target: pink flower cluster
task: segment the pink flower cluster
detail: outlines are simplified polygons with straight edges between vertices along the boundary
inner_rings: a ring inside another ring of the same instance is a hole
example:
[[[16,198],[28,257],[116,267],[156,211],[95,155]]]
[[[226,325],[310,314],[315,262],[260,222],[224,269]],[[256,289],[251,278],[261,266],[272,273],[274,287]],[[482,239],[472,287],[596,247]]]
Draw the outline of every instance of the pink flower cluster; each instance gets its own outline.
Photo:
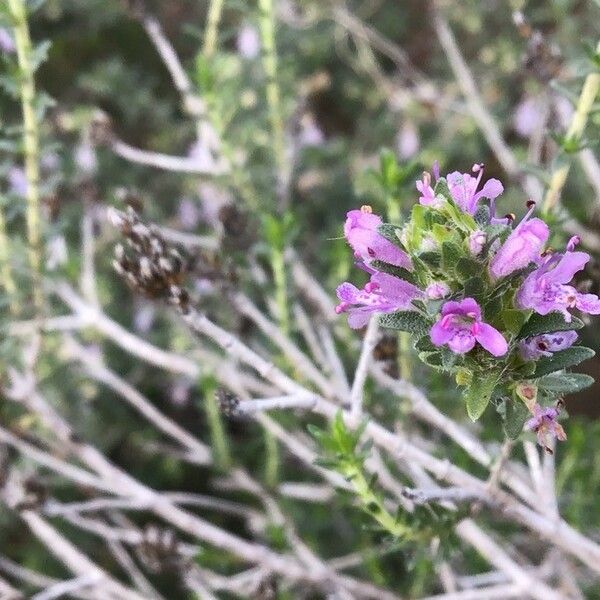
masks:
[[[502,360],[514,351],[522,361],[532,362],[569,348],[578,338],[574,330],[542,334],[519,340],[514,331],[502,327],[502,319],[488,305],[488,298],[504,293],[500,303],[502,309],[519,313],[525,321],[533,314],[561,313],[568,324],[572,321],[571,310],[575,309],[591,314],[600,314],[600,299],[593,294],[579,292],[571,283],[575,274],[582,270],[591,258],[587,253],[574,250],[580,239],[572,237],[563,253],[546,249],[551,230],[542,219],[533,216],[535,204],[529,202],[527,214],[512,228],[513,217],[496,217],[495,201],[504,189],[500,181],[491,178],[482,184],[484,168],[479,164],[474,165],[471,173],[452,172],[442,179],[436,163],[432,176],[426,172],[416,185],[419,196],[420,219],[396,227],[384,226],[382,219],[368,206],[348,212],[344,228],[345,238],[353,250],[357,266],[369,274],[369,281],[360,289],[346,281],[337,288],[339,302],[336,313],[348,313],[348,322],[353,329],[365,326],[373,313],[394,313],[398,311],[414,311],[430,325],[429,339],[434,348],[446,347],[459,357],[470,353],[478,346],[490,355]],[[556,422],[557,410],[539,408],[527,426],[531,429],[561,438],[565,434]],[[485,289],[475,298],[464,289],[465,278],[452,271],[462,260],[475,264],[475,277]],[[453,250],[455,263],[439,263],[448,244]],[[438,263],[425,263],[426,254],[437,256]],[[485,322],[484,313],[494,324]]]

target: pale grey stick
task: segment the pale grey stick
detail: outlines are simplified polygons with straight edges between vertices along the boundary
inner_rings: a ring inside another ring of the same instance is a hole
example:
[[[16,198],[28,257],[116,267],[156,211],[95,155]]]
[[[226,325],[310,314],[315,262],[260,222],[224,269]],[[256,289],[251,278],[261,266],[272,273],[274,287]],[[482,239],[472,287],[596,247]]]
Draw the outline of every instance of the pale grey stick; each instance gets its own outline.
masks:
[[[97,575],[81,575],[73,579],[56,583],[45,590],[32,596],[30,600],[53,600],[95,585],[100,581]]]
[[[465,519],[458,524],[456,530],[459,535],[470,543],[495,566],[508,574],[516,585],[520,587],[523,594],[539,600],[565,600],[565,596],[557,591],[551,588],[530,574],[512,560],[505,551],[479,528],[475,524],[471,519]]]
[[[377,315],[372,315],[369,321],[364,338],[362,343],[362,347],[355,373],[350,394],[350,416],[355,420],[360,419],[363,408],[363,400],[364,388],[368,373],[369,366],[372,361],[372,354],[378,339],[379,334],[378,319]]]

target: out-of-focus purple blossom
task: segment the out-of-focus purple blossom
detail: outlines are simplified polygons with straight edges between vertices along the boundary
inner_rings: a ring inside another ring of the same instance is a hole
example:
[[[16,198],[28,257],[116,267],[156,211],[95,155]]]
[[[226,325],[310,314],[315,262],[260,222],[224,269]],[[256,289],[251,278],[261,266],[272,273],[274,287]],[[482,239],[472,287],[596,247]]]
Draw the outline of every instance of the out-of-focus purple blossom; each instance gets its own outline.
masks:
[[[325,137],[322,130],[318,126],[313,116],[309,114],[305,114],[301,120],[300,127],[300,131],[298,137],[298,141],[301,147],[317,147],[322,145],[325,141]]]
[[[503,193],[504,189],[502,183],[496,179],[490,179],[485,183],[480,191],[477,191],[484,172],[483,165],[477,164],[473,166],[472,171],[477,174],[474,176],[467,173],[461,173],[457,171],[448,174],[446,178],[451,195],[456,204],[464,211],[472,215],[476,212],[478,201],[482,198],[493,200]]]
[[[410,120],[405,120],[396,137],[396,144],[398,155],[402,160],[408,160],[417,154],[420,148],[420,141],[419,132],[414,123]]]
[[[553,437],[560,441],[565,441],[567,437],[562,426],[557,421],[560,412],[558,407],[542,407],[536,403],[533,408],[533,417],[526,422],[525,428],[536,433],[538,444],[550,452],[551,452],[548,442],[548,436]]]
[[[46,246],[46,267],[48,271],[53,271],[67,262],[68,258],[68,251],[66,241],[63,235],[54,235],[49,240]]]
[[[340,302],[336,308],[336,313],[348,312],[348,324],[355,329],[365,326],[368,322],[371,314],[413,309],[412,300],[423,297],[423,292],[412,284],[386,273],[376,272],[361,291],[351,283],[345,282],[338,286],[336,292]]]
[[[20,197],[25,197],[27,193],[27,180],[25,172],[21,167],[12,167],[8,173],[8,180],[10,191],[13,194]]]
[[[201,182],[198,186],[198,196],[201,204],[202,216],[202,220],[214,227],[220,227],[221,223],[219,217],[219,213],[223,206],[230,204],[233,200],[232,196],[224,187],[215,185],[213,182]]]
[[[499,279],[525,267],[539,258],[543,247],[548,240],[550,231],[546,223],[538,218],[529,219],[535,207],[533,203],[527,214],[512,232],[493,257],[489,267],[489,272],[493,279]]]
[[[178,407],[182,407],[188,404],[190,398],[191,392],[191,385],[189,381],[185,379],[181,378],[175,381],[172,385],[170,391],[170,397],[174,405]]]
[[[553,105],[561,127],[565,129],[568,128],[571,123],[574,111],[573,105],[568,98],[561,94],[555,94],[553,97]]]
[[[541,122],[543,115],[540,99],[535,97],[526,96],[517,107],[513,117],[513,125],[517,134],[524,138],[529,138],[541,126]]]
[[[364,205],[360,210],[353,210],[348,212],[344,228],[344,234],[348,242],[354,251],[355,257],[361,259],[367,264],[374,260],[380,260],[384,262],[411,270],[412,264],[408,255],[397,246],[378,233],[377,229],[382,223],[382,219],[377,215],[373,214],[371,208]]]
[[[96,152],[90,143],[82,142],[75,148],[74,159],[76,165],[82,174],[88,176],[94,175],[97,170],[97,161]]]
[[[472,298],[466,298],[459,302],[451,301],[444,304],[441,311],[441,319],[434,324],[430,333],[432,343],[436,346],[447,345],[454,353],[461,354],[469,352],[478,343],[494,356],[499,357],[507,353],[508,345],[501,333],[493,327],[482,321],[481,309],[476,301]]]
[[[245,59],[250,60],[254,59],[258,56],[261,47],[261,43],[258,31],[254,26],[246,23],[239,29],[236,43],[239,54]]]
[[[450,288],[446,283],[437,281],[431,283],[427,286],[425,290],[425,294],[428,299],[434,300],[441,299],[447,296],[450,292]]]
[[[576,308],[581,311],[591,314],[600,314],[600,299],[594,294],[584,294],[579,292],[572,286],[568,284],[576,273],[583,269],[591,257],[586,252],[575,252],[568,249],[563,253],[552,253],[542,258],[538,268],[527,277],[517,292],[516,301],[519,307],[525,309],[532,309],[539,314],[545,315],[551,312],[561,312],[568,323],[572,319],[569,309]],[[572,239],[568,247],[575,247]]]
[[[49,152],[45,152],[41,157],[40,161],[40,165],[44,170],[48,172],[52,172],[57,171],[60,167],[60,156],[55,152],[51,151]]]
[[[3,27],[0,27],[0,51],[7,54],[11,54],[15,52],[16,48],[13,38],[10,33],[9,30]]]
[[[538,335],[522,340],[519,344],[519,352],[522,358],[528,361],[537,360],[542,357],[550,357],[555,352],[563,350],[573,345],[577,339],[578,335],[575,331],[569,330],[560,332]]]
[[[142,304],[135,310],[133,318],[133,325],[136,331],[140,333],[147,333],[151,328],[154,322],[155,313],[155,309],[153,305],[149,303]]]
[[[178,209],[178,218],[180,226],[184,229],[189,230],[195,230],[199,223],[201,218],[201,212],[198,204],[189,198],[184,198],[179,202]]]
[[[188,157],[196,163],[199,168],[209,171],[213,168],[215,162],[210,150],[208,144],[200,140],[196,140],[190,147],[188,153]]]
[[[471,254],[475,256],[479,255],[482,251],[487,239],[485,232],[481,230],[477,230],[470,234],[468,243]]]

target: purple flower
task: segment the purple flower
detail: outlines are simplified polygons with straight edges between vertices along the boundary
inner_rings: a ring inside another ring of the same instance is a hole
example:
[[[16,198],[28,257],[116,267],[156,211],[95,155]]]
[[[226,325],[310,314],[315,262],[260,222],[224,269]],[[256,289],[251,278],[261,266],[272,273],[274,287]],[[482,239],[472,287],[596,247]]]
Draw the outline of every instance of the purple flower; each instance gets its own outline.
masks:
[[[522,137],[527,138],[531,137],[541,124],[543,118],[543,113],[540,98],[528,96],[523,99],[517,107],[513,116],[513,125],[516,132]]]
[[[527,361],[536,360],[542,357],[550,357],[553,353],[570,347],[577,339],[577,332],[570,330],[553,333],[540,335],[527,338],[519,343],[519,352],[522,358]]]
[[[490,353],[497,357],[502,356],[508,352],[508,345],[501,333],[491,326],[481,320],[481,310],[474,298],[466,298],[460,302],[452,301],[445,303],[441,312],[441,319],[434,324],[430,333],[432,343],[437,346],[447,345],[454,353],[463,354],[469,352],[477,342]]]
[[[344,226],[344,235],[354,251],[355,256],[368,263],[374,260],[380,260],[386,263],[412,270],[412,264],[408,255],[394,244],[379,234],[377,229],[382,223],[381,218],[372,213],[370,206],[364,206],[359,210],[353,210],[347,213],[347,219]]]
[[[336,313],[349,312],[348,322],[350,326],[355,329],[361,328],[367,324],[372,313],[385,313],[400,310],[408,310],[413,309],[412,300],[423,297],[423,292],[413,285],[389,274],[377,272],[373,274],[370,281],[360,290],[350,283],[344,282],[336,290],[337,295],[341,302],[336,308]]]
[[[25,197],[27,193],[27,180],[25,172],[21,167],[12,167],[8,173],[8,181],[10,189],[10,192],[20,197]]]
[[[432,300],[441,299],[447,296],[450,292],[449,286],[445,283],[436,281],[429,284],[425,290],[425,294],[428,298]]]
[[[483,173],[483,165],[475,164],[471,170],[478,175],[474,176],[467,173],[460,173],[457,171],[448,174],[446,178],[451,195],[456,204],[464,211],[472,215],[476,212],[478,201],[482,198],[487,198],[493,200],[499,196],[504,190],[502,183],[496,179],[491,179],[486,182],[481,190],[477,192]]]
[[[396,138],[396,145],[399,157],[403,160],[407,160],[414,156],[419,150],[420,144],[419,131],[413,122],[409,120],[405,121]]]
[[[420,194],[419,203],[426,206],[431,206],[435,207],[440,205],[440,200],[436,196],[431,184],[431,175],[427,172],[423,172],[421,180],[416,181],[416,187]]]
[[[578,271],[582,270],[590,259],[589,255],[584,252],[571,251],[577,241],[571,240],[565,252],[549,254],[541,259],[539,267],[527,277],[517,292],[516,301],[518,307],[525,309],[532,309],[539,314],[544,315],[554,311],[562,313],[566,321],[570,322],[572,317],[568,309],[574,308],[590,314],[600,314],[600,299],[594,294],[585,294],[578,292],[572,285],[567,285]]]
[[[11,54],[15,52],[16,48],[14,41],[7,28],[0,27],[0,50],[4,53]]]
[[[557,421],[560,412],[558,407],[550,407],[542,408],[537,402],[533,408],[533,417],[526,422],[525,427],[527,430],[536,432],[538,444],[546,449],[546,451],[551,452],[547,440],[548,435],[555,438],[560,441],[565,441],[567,437],[562,427]]]
[[[244,24],[239,30],[236,42],[238,53],[245,59],[250,60],[256,58],[260,52],[261,44],[259,34],[256,28],[249,24]]]
[[[529,219],[535,207],[534,203],[524,218],[511,233],[507,239],[492,259],[488,269],[493,279],[499,279],[525,267],[539,258],[541,251],[549,236],[549,229],[545,222],[538,218]]]
[[[487,239],[485,232],[481,230],[477,230],[470,234],[468,243],[470,252],[475,256],[479,255],[482,251]]]

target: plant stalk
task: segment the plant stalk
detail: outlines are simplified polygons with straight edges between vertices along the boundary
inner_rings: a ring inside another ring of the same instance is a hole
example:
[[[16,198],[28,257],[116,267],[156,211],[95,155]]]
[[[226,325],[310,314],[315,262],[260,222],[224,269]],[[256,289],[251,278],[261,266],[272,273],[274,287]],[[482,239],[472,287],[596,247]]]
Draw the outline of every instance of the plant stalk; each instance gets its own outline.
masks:
[[[19,82],[24,131],[23,138],[25,169],[27,183],[26,198],[27,205],[26,214],[28,245],[28,260],[32,273],[34,305],[38,316],[43,313],[43,299],[41,282],[42,260],[40,203],[39,184],[39,129],[35,106],[35,95],[34,66],[32,62],[32,48],[25,4],[24,0],[8,0],[8,5],[13,21],[14,34],[20,77]]]
[[[600,72],[596,71],[589,74],[585,79],[579,99],[577,103],[576,109],[565,137],[565,143],[576,143],[580,141],[583,135],[589,115],[600,90]],[[566,182],[571,166],[570,159],[552,172],[549,187],[545,195],[542,206],[544,213],[548,213],[553,210],[559,201],[561,192]],[[600,54],[600,41],[596,47],[596,52]]]

